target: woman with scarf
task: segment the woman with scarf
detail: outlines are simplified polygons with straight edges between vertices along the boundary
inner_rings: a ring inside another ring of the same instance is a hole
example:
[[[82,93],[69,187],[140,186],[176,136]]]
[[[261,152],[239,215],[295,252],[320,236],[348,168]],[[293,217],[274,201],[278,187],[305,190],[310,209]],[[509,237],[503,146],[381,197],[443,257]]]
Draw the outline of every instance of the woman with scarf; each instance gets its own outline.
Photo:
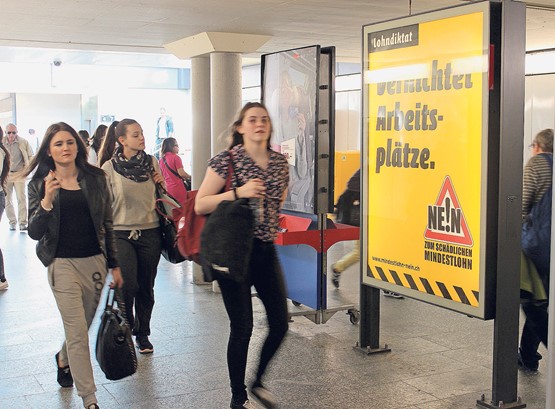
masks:
[[[141,354],[153,353],[153,345],[149,342],[150,322],[154,304],[154,284],[161,252],[161,232],[159,226],[159,217],[156,211],[156,184],[165,181],[159,170],[158,162],[145,152],[145,138],[141,127],[134,119],[124,119],[117,124],[113,133],[107,132],[100,157],[109,156],[108,148],[115,145],[115,150],[110,160],[106,161],[101,167],[107,175],[109,187],[112,193],[113,209],[113,221],[119,260],[124,283],[122,291],[126,309],[126,316],[133,333],[136,337],[136,344]]]

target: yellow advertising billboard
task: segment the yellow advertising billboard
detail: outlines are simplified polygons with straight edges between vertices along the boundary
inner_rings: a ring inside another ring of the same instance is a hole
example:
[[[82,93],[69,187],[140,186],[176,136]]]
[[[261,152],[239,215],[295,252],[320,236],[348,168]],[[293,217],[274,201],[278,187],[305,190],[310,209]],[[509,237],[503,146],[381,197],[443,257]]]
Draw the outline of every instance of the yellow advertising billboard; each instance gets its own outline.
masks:
[[[363,283],[403,294],[478,317],[483,317],[484,309],[480,295],[484,285],[487,172],[487,145],[489,45],[489,2],[484,2],[366,26],[363,30],[364,47],[363,194],[365,201],[363,233],[363,251],[366,268]]]

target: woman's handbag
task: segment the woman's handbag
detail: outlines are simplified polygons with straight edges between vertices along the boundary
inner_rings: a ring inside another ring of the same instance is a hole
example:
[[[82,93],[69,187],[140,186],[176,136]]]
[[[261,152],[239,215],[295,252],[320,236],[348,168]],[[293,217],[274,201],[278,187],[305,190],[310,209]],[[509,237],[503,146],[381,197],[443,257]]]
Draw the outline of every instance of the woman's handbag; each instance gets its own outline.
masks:
[[[253,245],[255,219],[248,199],[240,199],[232,201],[223,200],[207,218],[201,234],[201,255],[204,277],[206,281],[212,281],[218,277],[222,277],[239,282],[245,281]],[[231,187],[231,177],[235,177],[236,185],[239,186],[234,167],[232,155],[230,151],[230,166],[225,191]]]
[[[131,331],[124,317],[125,309],[124,303],[116,299],[116,290],[110,289],[107,296],[105,309],[102,315],[97,337],[96,346],[96,358],[101,369],[109,380],[118,380],[134,374],[137,369],[137,359]],[[122,312],[113,306],[115,300]]]
[[[177,223],[181,217],[183,210],[182,206],[158,183],[156,186],[157,195],[156,204],[156,209],[159,215],[162,238],[162,256],[171,263],[176,264],[183,262],[185,258],[180,252],[177,245]]]

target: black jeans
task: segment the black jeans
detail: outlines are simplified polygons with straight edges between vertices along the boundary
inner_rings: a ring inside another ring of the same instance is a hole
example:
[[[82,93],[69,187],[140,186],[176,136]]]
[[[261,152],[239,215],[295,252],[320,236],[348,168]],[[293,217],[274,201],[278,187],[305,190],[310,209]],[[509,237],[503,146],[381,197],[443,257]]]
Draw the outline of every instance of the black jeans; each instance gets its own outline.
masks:
[[[536,352],[541,341],[547,347],[548,335],[548,301],[521,300],[521,304],[526,317],[525,323],[522,332],[520,343],[521,356],[525,364],[532,367],[536,366],[540,357]]]
[[[259,296],[265,307],[269,326],[269,331],[261,351],[256,378],[256,382],[260,382],[270,361],[279,348],[288,329],[288,319],[285,284],[276,251],[273,243],[268,243],[255,239],[248,274],[248,278],[243,284],[223,278],[218,278],[224,302],[230,321],[230,334],[227,353],[227,359],[233,403],[243,403],[247,398],[245,376],[247,362],[248,348],[253,328],[253,312],[251,292],[250,288],[253,284]]]
[[[137,231],[141,234],[137,236],[131,235],[132,231],[115,231],[118,258],[124,283],[121,291],[126,308],[126,317],[134,335],[150,335],[150,322],[154,304],[154,285],[161,253],[161,233],[159,228]],[[133,306],[136,312],[134,317]]]

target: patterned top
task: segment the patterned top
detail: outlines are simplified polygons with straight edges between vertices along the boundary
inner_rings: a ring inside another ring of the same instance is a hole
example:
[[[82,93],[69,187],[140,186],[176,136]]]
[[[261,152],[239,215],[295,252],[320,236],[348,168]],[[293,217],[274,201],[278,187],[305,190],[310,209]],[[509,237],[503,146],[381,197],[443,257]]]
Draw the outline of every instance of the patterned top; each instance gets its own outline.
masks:
[[[231,149],[234,160],[235,174],[232,178],[232,187],[242,186],[251,179],[258,178],[264,181],[266,189],[266,197],[262,199],[250,199],[250,204],[256,218],[254,236],[262,241],[269,242],[274,241],[278,230],[280,203],[283,193],[287,189],[289,180],[289,166],[285,157],[281,154],[271,150],[268,166],[266,170],[259,167],[247,153],[242,145],[237,145]],[[209,160],[208,164],[222,179],[227,179],[230,157],[227,151],[223,151]]]

